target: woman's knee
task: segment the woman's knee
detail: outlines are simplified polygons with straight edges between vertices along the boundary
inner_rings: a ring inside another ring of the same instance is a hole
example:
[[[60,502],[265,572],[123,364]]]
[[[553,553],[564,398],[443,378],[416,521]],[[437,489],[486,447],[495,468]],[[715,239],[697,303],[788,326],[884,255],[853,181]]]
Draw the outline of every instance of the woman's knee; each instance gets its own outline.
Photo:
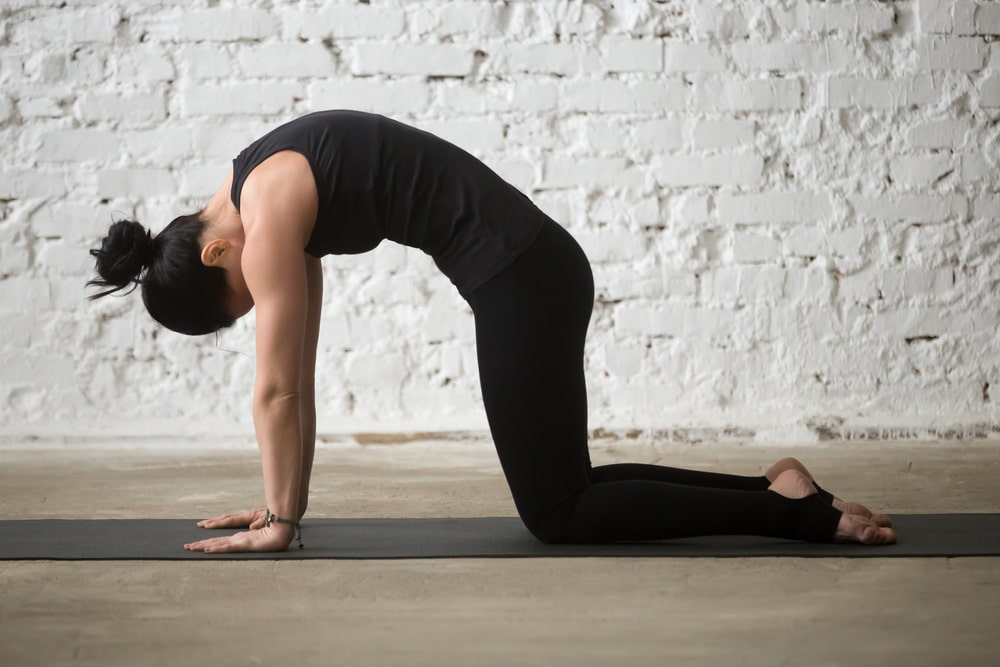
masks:
[[[571,523],[568,518],[555,511],[544,511],[540,512],[521,513],[521,517],[526,527],[536,539],[547,544],[560,544],[571,543],[579,541],[578,537],[572,529]]]

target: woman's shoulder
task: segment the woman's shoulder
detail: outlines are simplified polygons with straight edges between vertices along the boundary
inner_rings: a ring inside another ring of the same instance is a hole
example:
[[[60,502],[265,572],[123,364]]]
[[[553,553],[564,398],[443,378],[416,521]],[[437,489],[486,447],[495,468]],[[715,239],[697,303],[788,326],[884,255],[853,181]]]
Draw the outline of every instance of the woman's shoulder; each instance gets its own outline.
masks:
[[[271,155],[258,165],[248,176],[242,186],[240,213],[246,227],[258,224],[279,224],[291,228],[300,227],[304,238],[308,239],[314,225],[318,209],[318,196],[315,182],[307,159],[296,151],[284,150]]]

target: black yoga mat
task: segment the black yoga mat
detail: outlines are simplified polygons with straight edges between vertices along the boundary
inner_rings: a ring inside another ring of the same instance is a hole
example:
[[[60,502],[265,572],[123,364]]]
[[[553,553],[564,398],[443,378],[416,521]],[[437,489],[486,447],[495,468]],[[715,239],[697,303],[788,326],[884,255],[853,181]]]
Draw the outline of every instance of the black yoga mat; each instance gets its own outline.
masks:
[[[642,543],[620,543],[597,545],[546,545],[533,538],[517,517],[462,518],[308,519],[303,522],[304,551],[294,545],[283,553],[205,554],[185,551],[182,544],[235,531],[212,531],[198,528],[193,519],[85,520],[0,520],[0,559],[80,560],[311,559],[492,558],[521,557],[744,557],[773,556],[818,557],[942,557],[1000,555],[1000,514],[911,514],[892,517],[900,536],[898,545],[873,547],[851,544],[817,544],[748,536],[715,536]]]

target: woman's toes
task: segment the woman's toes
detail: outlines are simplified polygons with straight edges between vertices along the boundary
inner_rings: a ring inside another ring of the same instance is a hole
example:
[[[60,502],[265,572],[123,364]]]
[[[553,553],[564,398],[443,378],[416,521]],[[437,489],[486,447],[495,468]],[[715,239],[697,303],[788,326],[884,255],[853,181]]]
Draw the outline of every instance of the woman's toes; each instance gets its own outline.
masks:
[[[857,515],[843,514],[839,523],[835,538],[835,542],[858,542],[868,545],[885,545],[897,543],[897,534],[893,529],[875,524],[871,519]]]
[[[870,520],[878,526],[883,527],[892,527],[891,519],[885,514],[871,512],[867,507],[859,503],[846,501],[839,498],[835,498],[833,504],[835,508],[840,510],[845,513],[862,517]]]

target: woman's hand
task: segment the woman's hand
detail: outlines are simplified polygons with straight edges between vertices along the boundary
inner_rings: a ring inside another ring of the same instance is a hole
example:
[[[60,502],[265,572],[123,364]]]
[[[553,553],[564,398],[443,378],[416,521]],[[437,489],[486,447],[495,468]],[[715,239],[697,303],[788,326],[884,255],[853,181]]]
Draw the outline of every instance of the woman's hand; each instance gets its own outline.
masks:
[[[264,527],[266,510],[262,508],[239,513],[230,513],[203,520],[196,523],[200,527],[209,529],[228,528],[243,528],[258,529]]]
[[[271,523],[273,524],[227,536],[214,537],[183,545],[185,549],[191,551],[201,551],[205,553],[251,552],[264,552],[285,551],[292,540],[294,533],[293,527],[286,524]],[[227,515],[231,516],[244,516],[242,515]]]

